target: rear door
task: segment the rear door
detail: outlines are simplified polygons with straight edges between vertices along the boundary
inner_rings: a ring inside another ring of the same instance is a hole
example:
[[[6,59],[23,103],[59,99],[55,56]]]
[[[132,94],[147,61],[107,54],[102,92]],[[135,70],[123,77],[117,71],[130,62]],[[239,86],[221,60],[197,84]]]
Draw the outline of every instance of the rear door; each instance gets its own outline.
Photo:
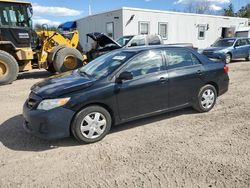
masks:
[[[199,60],[192,52],[187,49],[166,49],[165,52],[166,59],[168,72],[169,82],[169,108],[174,108],[179,106],[186,105],[193,101],[196,97],[200,88],[203,86],[203,80],[204,70],[203,66]]]

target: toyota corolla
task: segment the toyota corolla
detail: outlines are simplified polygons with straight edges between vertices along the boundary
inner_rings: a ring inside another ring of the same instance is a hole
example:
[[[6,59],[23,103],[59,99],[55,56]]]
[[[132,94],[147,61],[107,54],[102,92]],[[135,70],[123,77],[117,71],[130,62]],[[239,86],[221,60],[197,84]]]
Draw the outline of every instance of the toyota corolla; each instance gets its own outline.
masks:
[[[224,63],[214,62],[202,55],[189,48],[180,47],[152,46],[117,50],[104,55],[96,59],[80,69],[55,76],[47,79],[34,85],[28,98],[23,107],[24,125],[25,130],[39,137],[49,139],[55,139],[67,137],[72,135],[81,142],[88,143],[92,143],[100,140],[106,136],[112,126],[133,120],[188,107],[192,107],[199,112],[208,112],[214,107],[217,97],[225,93],[228,89],[229,81],[228,72],[228,68]]]

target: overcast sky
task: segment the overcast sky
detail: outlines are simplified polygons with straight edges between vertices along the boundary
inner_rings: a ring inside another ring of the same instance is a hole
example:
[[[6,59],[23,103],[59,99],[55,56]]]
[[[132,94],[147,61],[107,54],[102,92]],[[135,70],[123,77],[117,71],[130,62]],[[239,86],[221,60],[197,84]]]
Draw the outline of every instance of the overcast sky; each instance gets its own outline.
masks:
[[[35,23],[39,23],[41,24],[46,23],[50,25],[57,25],[64,22],[74,20],[88,15],[89,11],[89,4],[91,4],[92,13],[96,13],[113,9],[119,8],[124,6],[129,7],[144,8],[164,10],[178,10],[180,11],[185,10],[185,5],[190,1],[203,1],[201,0],[41,0],[28,0],[33,4],[34,14],[33,19]],[[230,0],[207,0],[210,1],[210,9],[213,11],[219,11],[228,6]],[[247,4],[250,0],[231,0],[234,5],[236,10],[243,6]]]

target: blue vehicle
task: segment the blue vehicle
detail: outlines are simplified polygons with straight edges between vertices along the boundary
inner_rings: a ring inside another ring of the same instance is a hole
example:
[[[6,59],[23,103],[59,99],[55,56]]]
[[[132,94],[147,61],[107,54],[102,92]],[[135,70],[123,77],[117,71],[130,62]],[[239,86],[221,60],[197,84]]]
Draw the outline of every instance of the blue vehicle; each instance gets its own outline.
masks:
[[[230,63],[231,61],[232,60],[241,58],[245,58],[248,61],[250,61],[250,39],[248,38],[223,38],[225,39],[220,39],[215,42],[211,47],[204,49],[202,53],[209,58],[218,59],[224,59],[226,63]]]

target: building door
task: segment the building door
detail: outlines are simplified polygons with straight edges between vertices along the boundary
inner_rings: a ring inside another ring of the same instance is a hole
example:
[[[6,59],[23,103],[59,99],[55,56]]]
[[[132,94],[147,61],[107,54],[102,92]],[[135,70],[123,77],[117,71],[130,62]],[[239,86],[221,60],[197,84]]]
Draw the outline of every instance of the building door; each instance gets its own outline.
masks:
[[[221,36],[223,38],[229,38],[234,36],[234,34],[235,28],[233,27],[222,27],[222,31]]]

